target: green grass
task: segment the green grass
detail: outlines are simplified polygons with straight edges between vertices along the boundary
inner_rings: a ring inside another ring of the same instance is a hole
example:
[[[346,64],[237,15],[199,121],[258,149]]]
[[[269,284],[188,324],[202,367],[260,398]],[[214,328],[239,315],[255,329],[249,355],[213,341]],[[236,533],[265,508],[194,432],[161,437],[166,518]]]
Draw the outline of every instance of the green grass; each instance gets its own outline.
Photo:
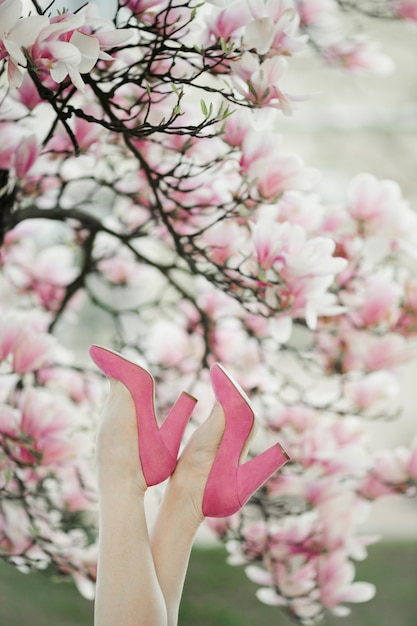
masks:
[[[195,549],[192,555],[180,613],[179,626],[295,626],[280,610],[260,604],[253,594],[257,587],[247,579],[242,568],[226,566],[224,549],[205,550]],[[417,542],[399,543],[382,543],[371,548],[369,557],[365,562],[357,564],[357,580],[374,581],[378,588],[377,595],[372,601],[359,605],[352,605],[352,615],[346,618],[329,618],[325,624],[333,626],[417,626]],[[42,574],[24,575],[5,563],[0,562],[0,626],[93,626],[93,604],[83,599],[71,584],[54,584]]]

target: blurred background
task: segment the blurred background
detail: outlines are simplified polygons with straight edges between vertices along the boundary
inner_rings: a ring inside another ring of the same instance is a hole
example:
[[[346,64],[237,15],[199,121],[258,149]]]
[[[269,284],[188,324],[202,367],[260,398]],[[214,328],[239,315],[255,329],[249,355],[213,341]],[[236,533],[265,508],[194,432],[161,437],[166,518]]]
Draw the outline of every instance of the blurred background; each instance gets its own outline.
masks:
[[[376,21],[362,18],[351,27],[381,42],[382,50],[394,60],[396,68],[392,76],[350,75],[324,65],[311,49],[291,60],[290,69],[282,84],[285,91],[309,98],[300,104],[293,118],[282,117],[283,146],[286,150],[299,153],[309,165],[322,171],[321,189],[330,199],[336,189],[344,188],[351,177],[364,171],[397,181],[411,205],[417,210],[417,46],[417,27],[401,23]],[[347,626],[415,626],[417,619],[417,500],[389,497],[375,504],[373,513],[363,532],[382,533],[384,541],[370,549],[370,557],[366,562],[358,564],[357,579],[372,581],[377,585],[377,596],[371,602],[355,607],[350,618],[328,620],[328,624],[343,624]],[[243,570],[226,566],[224,548],[214,547],[214,540],[208,530],[202,530],[193,554],[179,624],[235,626],[274,624],[288,625],[292,623],[276,609],[261,605],[255,598],[256,586],[246,579]],[[80,626],[93,623],[92,604],[85,600],[69,584],[53,585],[41,574],[26,576],[0,563],[0,626],[45,625]],[[415,363],[404,367],[399,373],[403,398],[404,411],[400,419],[387,423],[370,423],[368,428],[376,447],[407,445],[417,434],[417,350]],[[103,16],[112,18],[115,0],[96,0]],[[56,4],[57,8],[77,9],[85,3],[81,0],[65,0]]]

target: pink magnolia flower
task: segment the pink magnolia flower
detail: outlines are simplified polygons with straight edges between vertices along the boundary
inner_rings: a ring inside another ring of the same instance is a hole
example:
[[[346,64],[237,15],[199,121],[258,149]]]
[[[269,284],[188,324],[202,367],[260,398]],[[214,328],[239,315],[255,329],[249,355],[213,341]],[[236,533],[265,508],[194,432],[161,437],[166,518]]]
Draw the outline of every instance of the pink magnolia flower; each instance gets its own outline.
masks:
[[[11,94],[15,100],[17,100],[30,110],[33,110],[39,104],[43,101],[36,87],[28,73],[24,73],[22,81],[18,88]]]
[[[124,254],[124,250],[121,250],[120,253],[110,257],[99,260],[97,264],[97,268],[109,282],[118,285],[138,284],[137,283],[140,279],[141,269],[139,265],[130,254]]]
[[[246,557],[251,560],[255,560],[263,555],[269,543],[269,533],[267,525],[265,522],[253,522],[244,527],[242,532],[244,543],[243,549]]]
[[[37,377],[39,382],[44,386],[52,390],[57,390],[66,394],[74,403],[81,404],[87,402],[93,398],[87,381],[82,373],[68,366],[66,367],[60,365],[56,367],[51,367],[45,366],[37,371]]]
[[[350,203],[349,211],[352,216],[358,223],[358,230],[362,236],[367,236],[386,231],[392,228],[394,229],[398,211],[404,202],[402,198],[400,187],[394,181],[388,180],[379,180],[369,174],[360,174],[351,181],[348,191]]]
[[[360,282],[357,287],[356,293],[348,294],[348,298],[343,298],[343,302],[351,308],[349,315],[356,326],[362,326],[369,327],[384,324],[390,327],[394,325],[399,318],[402,293],[401,287],[395,279],[393,272],[390,268],[378,272]],[[351,289],[356,285],[353,281]]]
[[[0,316],[1,321],[0,330],[0,359],[4,360],[10,358],[12,369],[17,373],[21,374],[31,371],[35,371],[50,361],[56,344],[55,338],[46,333],[44,329],[40,328],[36,318],[25,315],[13,313],[7,313]]]
[[[247,126],[243,138],[241,146],[241,151],[240,166],[245,173],[248,173],[251,167],[259,160],[264,160],[265,158],[272,159],[272,156],[276,151],[281,141],[281,136],[270,133],[268,129],[258,129]]]
[[[395,368],[399,365],[408,361],[411,355],[409,346],[403,337],[397,334],[390,333],[380,337],[373,337],[369,336],[363,346],[362,345],[363,362],[365,369],[372,371]]]
[[[220,265],[231,264],[237,256],[240,248],[246,239],[245,231],[235,220],[223,220],[218,222],[204,232],[203,238],[206,249],[211,260]]]
[[[16,438],[19,436],[20,426],[20,412],[14,408],[9,405],[0,403],[0,436],[5,435],[9,437]]]
[[[26,176],[36,161],[39,153],[39,146],[36,138],[33,134],[24,138],[19,144],[16,151],[14,161],[15,171],[17,178],[22,178]]]
[[[317,560],[317,578],[319,587],[320,599],[324,607],[332,610],[338,616],[346,615],[351,611],[347,608],[340,604],[343,602],[364,602],[373,598],[376,590],[373,584],[362,582],[353,582],[355,573],[355,569],[353,563],[348,560],[347,556],[343,550],[338,550],[330,553],[321,555]]]
[[[262,4],[256,0],[247,0],[254,20],[246,26],[242,40],[244,47],[250,50],[254,49],[261,55],[275,56],[280,55],[290,56],[304,48],[307,37],[298,35],[299,17],[292,0],[268,1]]]
[[[137,16],[139,16],[143,13],[163,4],[163,0],[119,0],[120,6],[128,8],[133,13]]]
[[[41,30],[31,48],[30,53],[33,60],[38,69],[48,73],[56,83],[61,83],[68,76],[71,81],[80,91],[84,91],[85,87],[81,75],[90,72],[99,59],[114,60],[104,51],[127,41],[131,38],[131,34],[126,28],[115,31],[110,21],[98,19],[96,10],[92,5],[88,4],[75,14],[63,13],[51,19],[49,23]]]
[[[14,371],[18,373],[22,373],[30,371],[35,371],[52,361],[54,348],[56,347],[56,341],[53,336],[46,334],[39,334],[33,330],[25,328],[21,333],[18,341],[13,351],[13,357],[12,366]]]
[[[254,229],[253,239],[257,253],[263,256],[270,246],[276,247],[279,243],[279,249],[274,258],[274,263],[285,280],[289,281],[294,278],[308,275],[309,277],[318,276],[334,275],[341,271],[346,265],[346,260],[334,257],[335,244],[330,238],[320,237],[307,238],[305,230],[297,224],[291,224],[287,222],[282,224],[270,224],[265,220],[257,223]],[[270,233],[270,239],[267,238],[267,233]]]
[[[32,46],[41,30],[48,24],[48,18],[45,16],[37,16],[21,17],[23,6],[21,0],[0,0],[0,59],[6,58],[8,63],[8,80],[10,85],[14,87],[20,86],[22,82],[24,69],[28,65],[24,52]]]
[[[392,73],[394,66],[393,61],[379,50],[379,46],[375,42],[369,41],[362,37],[358,36],[349,40],[345,39],[329,45],[323,51],[324,58],[327,62],[340,64],[348,71],[355,74],[360,74],[364,72],[370,72],[384,76]]]
[[[236,0],[231,2],[221,4],[221,10],[215,9],[207,18],[206,26],[207,30],[206,39],[208,43],[216,42],[220,39],[227,41],[231,38],[236,40],[242,28],[251,20],[251,15],[248,6],[246,2],[242,3],[241,0]],[[219,3],[213,2],[209,2],[213,5]]]
[[[24,328],[25,328],[25,323],[23,317],[15,314],[7,313],[0,316],[1,323],[0,326],[0,360],[5,360],[18,344]]]
[[[6,499],[2,504],[2,510],[0,516],[0,546],[6,553],[19,555],[24,554],[33,542],[31,527],[29,519],[25,509],[19,504]]]
[[[31,267],[25,267],[29,279],[28,284],[28,288],[33,290],[38,297],[41,304],[48,310],[56,310],[59,306],[65,293],[65,287],[73,281],[77,274],[77,269],[74,265],[75,259],[72,251],[68,245],[54,245],[39,251],[32,261]]]
[[[298,224],[308,233],[315,234],[322,230],[322,222],[325,218],[323,206],[318,195],[311,193],[304,193],[293,190],[288,190],[282,195],[277,204],[277,219],[281,222],[287,221],[294,224]],[[326,236],[326,232],[321,233]]]
[[[30,444],[27,450],[22,449],[23,459],[30,462],[36,462],[46,466],[51,465],[62,465],[78,457],[80,452],[80,437],[71,436],[71,431],[74,427],[74,420],[73,411],[65,403],[63,397],[56,399],[43,390],[28,387],[22,395],[19,407],[22,413],[21,422],[21,430],[29,438],[37,456],[32,455]]]
[[[14,164],[17,147],[18,147],[20,142],[24,141],[25,133],[16,123],[2,122],[0,125],[1,140],[0,153],[0,168],[6,170],[11,170]]]
[[[299,15],[301,25],[308,28],[326,29],[335,25],[336,11],[336,6],[333,0],[295,0],[296,8]]]
[[[85,17],[81,11],[76,14],[64,13],[51,19],[50,23],[40,32],[31,50],[31,55],[36,66],[49,74],[56,83],[60,83],[68,76],[75,86],[83,92],[85,86],[80,74],[90,71],[97,61],[99,56],[99,45],[97,40],[87,36],[77,30],[85,23]]]
[[[259,158],[248,168],[248,177],[253,181],[257,188],[261,197],[268,202],[273,202],[286,191],[291,190],[297,190],[310,188],[315,175],[314,170],[306,167],[303,160],[299,155],[282,153],[275,150],[269,157]]]
[[[417,21],[417,4],[416,0],[396,0],[392,3],[392,7],[396,13],[398,17],[415,22]]]
[[[390,373],[383,370],[374,372],[368,375],[364,376],[357,380],[348,380],[345,384],[345,389],[346,397],[357,407],[361,410],[365,410],[379,407],[386,410],[389,405],[389,401],[398,396],[399,390],[398,384],[396,378]]]
[[[266,59],[261,62],[257,56],[246,50],[241,58],[233,62],[231,66],[233,74],[236,77],[234,83],[238,91],[250,102],[257,105],[267,106],[277,108],[282,110],[284,114],[289,115],[292,113],[292,108],[291,101],[295,99],[286,94],[279,88],[278,83],[281,79],[287,68],[286,62],[282,57],[278,56]]]

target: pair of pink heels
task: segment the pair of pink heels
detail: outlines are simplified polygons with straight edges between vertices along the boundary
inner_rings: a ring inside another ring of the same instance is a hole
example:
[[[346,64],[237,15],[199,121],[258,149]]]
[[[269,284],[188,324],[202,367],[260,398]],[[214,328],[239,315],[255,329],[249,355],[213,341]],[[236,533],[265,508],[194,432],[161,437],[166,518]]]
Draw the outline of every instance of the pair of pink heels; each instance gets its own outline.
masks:
[[[225,430],[215,459],[208,477],[204,493],[202,507],[203,515],[211,517],[225,517],[238,511],[264,482],[290,458],[278,443],[258,456],[239,466],[240,457],[253,428],[255,420],[249,401],[220,365],[215,363],[210,370],[211,381],[216,398],[222,406],[226,420]],[[177,462],[177,456],[183,433],[197,400],[187,393],[183,392],[175,403],[161,427],[157,426],[154,404],[154,379],[148,371],[133,363],[117,353],[102,347],[94,345],[90,349],[90,356],[104,374],[121,382],[127,387],[134,401],[139,435],[139,457],[147,486],[158,484],[170,476],[174,470]]]

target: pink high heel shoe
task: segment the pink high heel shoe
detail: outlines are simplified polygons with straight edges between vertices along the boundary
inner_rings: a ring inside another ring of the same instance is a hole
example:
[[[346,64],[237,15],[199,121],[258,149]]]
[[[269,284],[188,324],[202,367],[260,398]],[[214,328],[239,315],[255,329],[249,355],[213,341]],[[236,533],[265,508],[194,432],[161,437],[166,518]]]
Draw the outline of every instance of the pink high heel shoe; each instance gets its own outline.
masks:
[[[255,424],[255,416],[246,395],[219,364],[214,364],[210,371],[211,381],[216,398],[222,406],[226,421],[225,430],[215,459],[208,477],[204,493],[202,509],[204,515],[210,517],[226,517],[238,511],[249,499],[254,492],[276,471],[289,460],[289,456],[278,443],[256,457],[239,466],[240,458],[247,448],[249,439]]]
[[[123,383],[129,391],[134,401],[138,430],[138,440],[139,456],[145,481],[148,486],[154,485],[162,482],[171,475],[175,468],[177,461],[177,456],[183,433],[197,400],[186,392],[182,392],[160,428],[156,422],[154,403],[154,380],[151,374],[143,368],[131,362],[121,355],[111,350],[93,344],[90,349],[90,357],[104,374]]]

